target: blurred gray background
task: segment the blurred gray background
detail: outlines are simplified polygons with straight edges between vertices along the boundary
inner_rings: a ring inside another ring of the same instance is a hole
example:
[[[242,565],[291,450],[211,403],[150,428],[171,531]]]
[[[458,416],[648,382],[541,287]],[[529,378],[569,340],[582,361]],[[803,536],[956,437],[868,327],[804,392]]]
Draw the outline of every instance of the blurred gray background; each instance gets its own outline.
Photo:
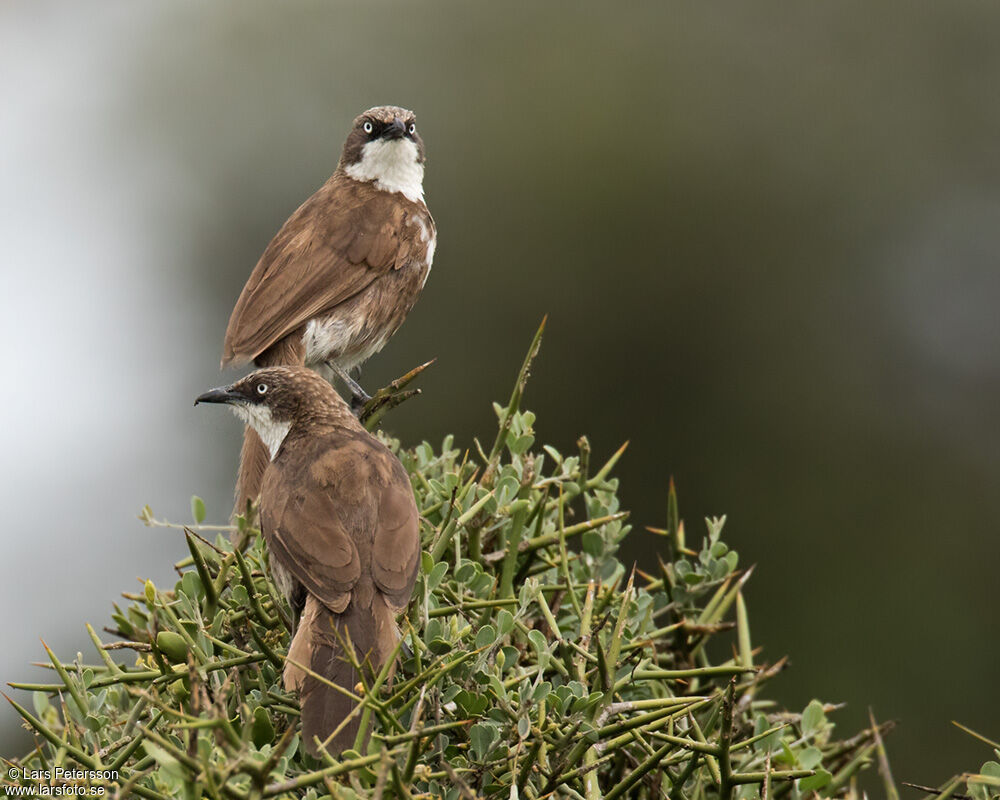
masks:
[[[147,501],[158,515],[186,521],[191,493],[203,495],[216,521],[227,516],[240,428],[223,414],[190,406],[195,394],[218,383],[221,339],[232,304],[261,251],[284,220],[332,171],[352,116],[375,103],[415,108],[429,154],[425,190],[441,236],[427,291],[402,330],[362,376],[370,388],[433,356],[439,361],[420,381],[425,395],[393,413],[387,426],[406,443],[488,435],[534,328],[547,311],[550,327],[527,396],[541,438],[565,451],[587,432],[600,459],[627,438],[633,442],[618,471],[637,528],[664,523],[668,476],[675,475],[690,538],[700,538],[703,515],[728,513],[727,540],[757,569],[749,589],[753,636],[770,660],[790,653],[793,666],[768,692],[794,709],[816,696],[849,704],[836,718],[844,735],[866,723],[867,709],[902,723],[888,743],[897,778],[932,783],[986,760],[987,749],[950,726],[951,718],[1000,737],[1000,625],[998,615],[1000,480],[1000,103],[1000,5],[988,2],[695,3],[599,4],[338,2],[7,2],[0,6],[0,311],[7,375],[1,391],[2,681],[37,676],[38,636],[66,655],[90,647],[82,623],[105,624],[112,600],[142,575],[167,584],[185,545],[175,533],[144,529],[134,516]],[[0,746],[6,754],[28,746],[11,712],[0,715]],[[654,537],[636,533],[625,556],[654,565]]]

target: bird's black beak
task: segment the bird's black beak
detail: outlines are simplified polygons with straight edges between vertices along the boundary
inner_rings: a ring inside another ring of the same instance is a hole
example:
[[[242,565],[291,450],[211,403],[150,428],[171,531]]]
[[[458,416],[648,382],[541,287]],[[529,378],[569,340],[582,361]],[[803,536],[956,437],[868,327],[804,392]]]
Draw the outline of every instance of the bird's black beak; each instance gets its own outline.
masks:
[[[202,394],[195,399],[194,404],[196,406],[200,403],[229,403],[239,399],[239,395],[232,391],[231,387],[218,387],[210,390]]]
[[[397,140],[403,138],[406,133],[406,127],[403,121],[399,118],[395,117],[392,123],[384,128],[382,134],[382,138],[393,140]]]

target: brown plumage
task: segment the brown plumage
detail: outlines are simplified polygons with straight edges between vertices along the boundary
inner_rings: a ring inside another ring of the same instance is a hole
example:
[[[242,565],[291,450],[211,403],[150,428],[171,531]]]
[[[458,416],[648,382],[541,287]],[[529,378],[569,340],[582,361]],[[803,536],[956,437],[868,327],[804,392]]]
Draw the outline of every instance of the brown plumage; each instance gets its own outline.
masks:
[[[236,303],[225,334],[222,366],[253,362],[258,366],[305,365],[331,381],[335,375],[344,378],[359,403],[367,396],[346,374],[380,350],[400,326],[418,298],[430,270],[436,243],[436,229],[422,197],[424,150],[411,112],[397,107],[377,107],[356,118],[336,171],[286,222],[267,247]],[[267,452],[252,430],[246,430],[236,490],[236,512],[243,512],[247,500],[257,498]]]
[[[286,688],[300,692],[303,738],[309,753],[318,754],[317,738],[332,755],[354,745],[361,716],[351,716],[355,701],[304,671],[300,665],[354,694],[360,678],[343,648],[351,646],[369,681],[382,668],[400,640],[395,617],[408,606],[416,577],[420,553],[417,509],[407,473],[397,458],[359,424],[344,401],[322,377],[305,368],[276,367],[259,370],[231,386],[206,392],[196,402],[226,402],[256,430],[273,455],[265,467],[260,498],[261,529],[269,549],[271,570],[277,585],[299,617],[283,675]]]

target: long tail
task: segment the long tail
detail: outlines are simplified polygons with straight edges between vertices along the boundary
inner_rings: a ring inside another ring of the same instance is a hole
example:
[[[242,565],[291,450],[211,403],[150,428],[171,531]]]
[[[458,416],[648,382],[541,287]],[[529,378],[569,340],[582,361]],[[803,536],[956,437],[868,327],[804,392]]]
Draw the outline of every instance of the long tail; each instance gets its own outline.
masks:
[[[235,491],[234,515],[246,513],[247,502],[258,500],[264,472],[270,460],[270,453],[252,427],[246,426],[244,436]],[[304,364],[305,354],[301,336],[295,332],[284,337],[261,354],[255,361],[256,367],[276,366],[281,365],[295,366]]]
[[[380,595],[376,594],[372,607],[365,609],[351,603],[342,615],[332,612],[313,596],[309,595],[290,647],[284,673],[284,684],[286,689],[299,691],[301,708],[302,735],[307,751],[314,756],[319,755],[315,740],[319,739],[332,756],[354,746],[360,726],[360,713],[350,717],[356,706],[351,697],[321,681],[295,665],[305,665],[314,673],[356,695],[360,676],[344,650],[348,637],[357,661],[366,670],[365,681],[369,685],[394,648],[398,637],[394,616]]]

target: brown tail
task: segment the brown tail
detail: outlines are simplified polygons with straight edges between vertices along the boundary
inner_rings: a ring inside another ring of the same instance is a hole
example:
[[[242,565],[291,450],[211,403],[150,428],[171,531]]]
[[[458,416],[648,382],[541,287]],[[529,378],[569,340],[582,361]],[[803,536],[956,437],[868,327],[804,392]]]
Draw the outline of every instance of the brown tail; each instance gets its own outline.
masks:
[[[245,430],[235,491],[234,515],[246,513],[247,501],[256,502],[259,496],[263,474],[270,460],[270,453],[254,430],[247,425]],[[300,332],[293,332],[277,342],[255,359],[255,367],[260,367],[284,365],[296,366],[304,364],[305,353]]]
[[[380,595],[376,594],[372,608],[364,609],[351,602],[343,614],[335,614],[314,597],[309,595],[289,651],[284,673],[285,688],[299,691],[301,709],[302,735],[307,751],[316,757],[319,753],[314,739],[319,739],[331,756],[353,747],[360,727],[361,713],[356,714],[341,726],[355,708],[355,702],[348,696],[299,668],[296,664],[309,666],[310,671],[356,695],[360,677],[344,650],[348,637],[358,663],[365,667],[365,683],[369,685],[394,648],[397,638],[394,616]]]

